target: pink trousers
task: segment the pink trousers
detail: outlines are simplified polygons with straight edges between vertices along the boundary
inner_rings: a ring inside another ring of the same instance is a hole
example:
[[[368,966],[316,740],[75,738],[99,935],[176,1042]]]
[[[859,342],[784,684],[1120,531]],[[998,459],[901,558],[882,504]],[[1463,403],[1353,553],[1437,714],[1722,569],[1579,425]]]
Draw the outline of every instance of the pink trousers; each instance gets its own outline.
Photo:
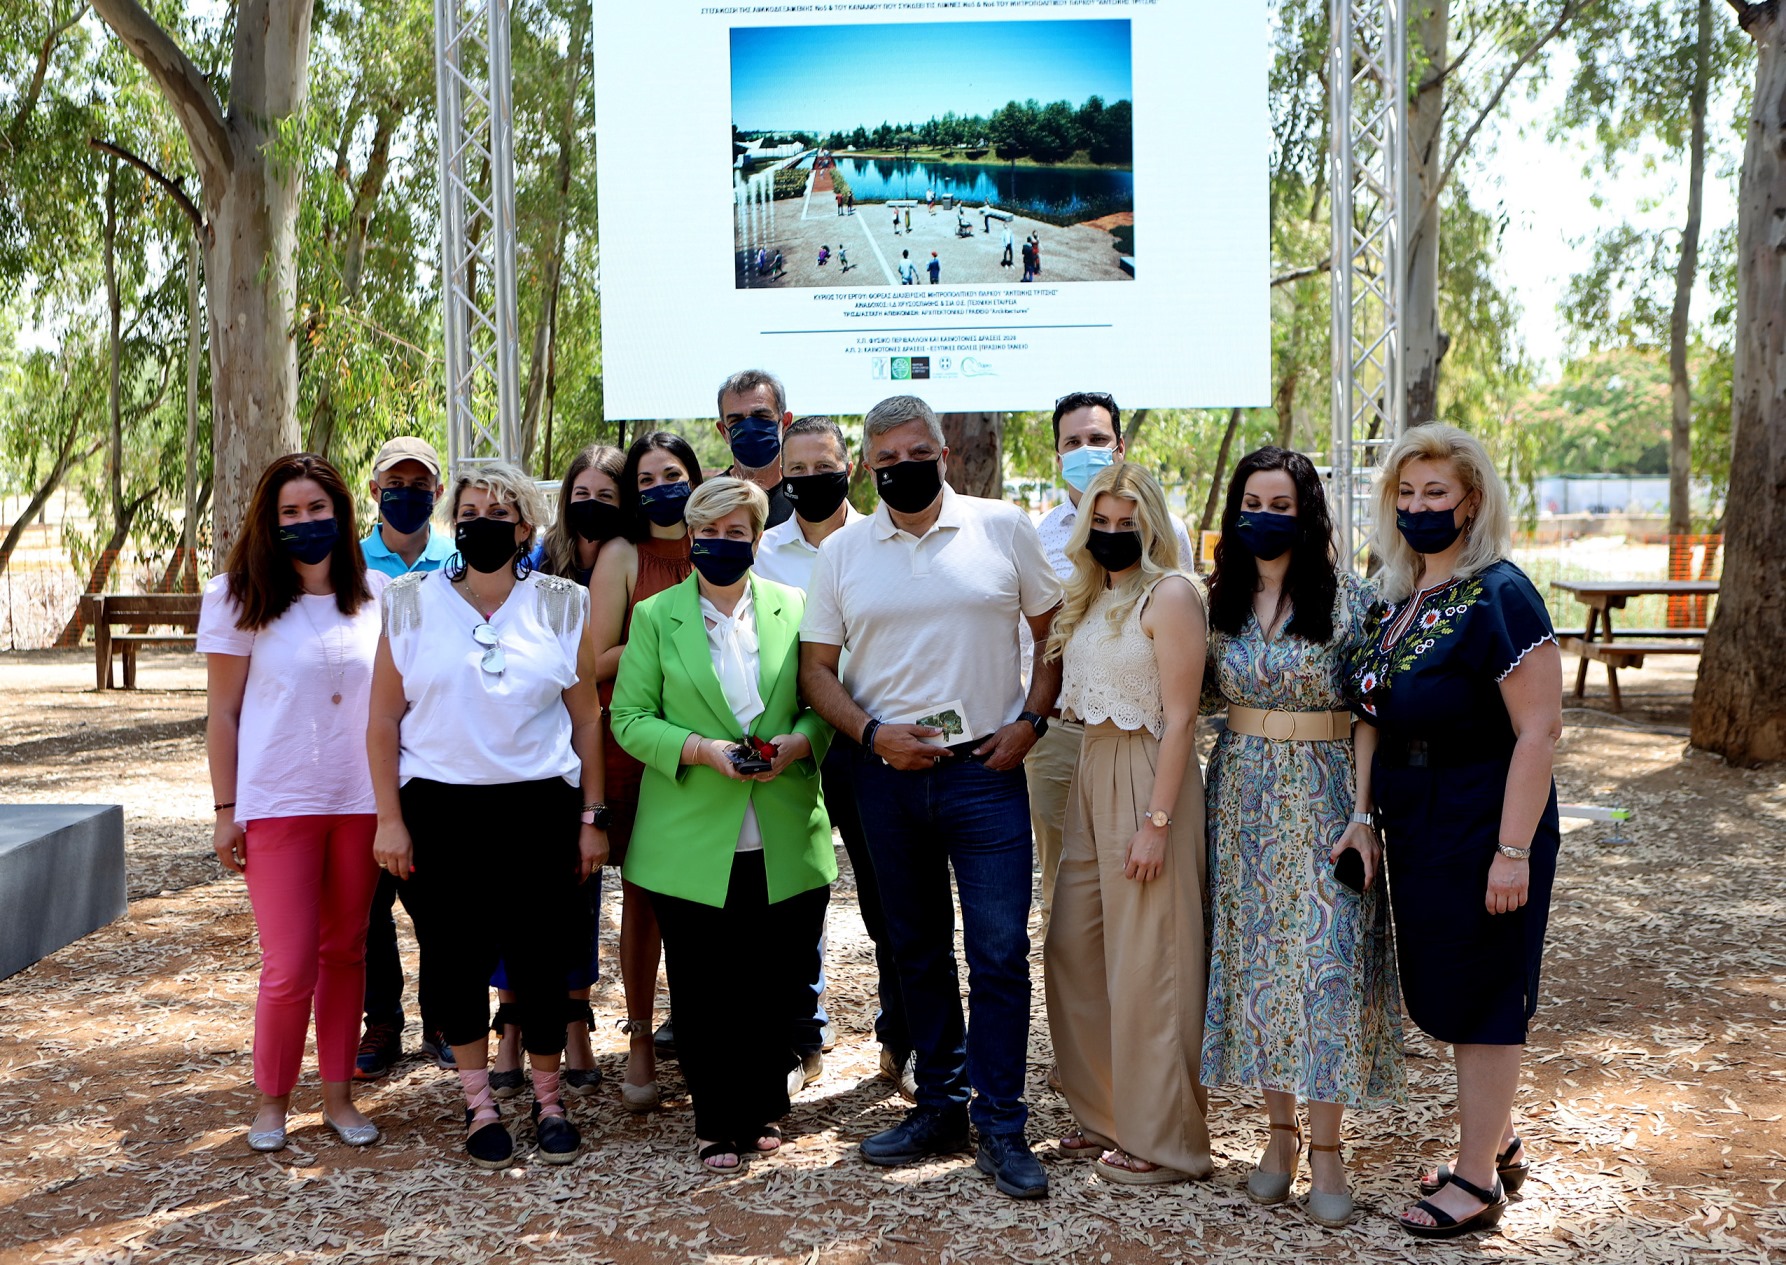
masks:
[[[247,822],[244,873],[261,943],[262,969],[256,1006],[253,1059],[256,1088],[276,1098],[291,1093],[300,1073],[313,1001],[320,1073],[325,1082],[346,1082],[353,1078],[365,981],[364,958],[369,909],[379,873],[372,854],[377,817],[370,813],[269,818]]]

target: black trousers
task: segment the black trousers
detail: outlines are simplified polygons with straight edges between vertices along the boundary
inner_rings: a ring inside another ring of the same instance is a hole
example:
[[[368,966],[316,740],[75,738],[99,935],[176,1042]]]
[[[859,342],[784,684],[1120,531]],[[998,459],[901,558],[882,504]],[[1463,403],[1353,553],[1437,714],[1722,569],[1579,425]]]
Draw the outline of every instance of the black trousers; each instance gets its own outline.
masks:
[[[825,805],[841,837],[855,877],[860,915],[875,950],[879,1006],[874,1031],[880,1044],[902,1060],[913,1048],[897,971],[894,961],[878,882],[858,811],[853,766],[861,760],[859,746],[838,734],[820,769]]]
[[[423,979],[427,981],[434,1014],[449,1045],[466,1045],[481,1039],[490,1031],[489,980],[499,961],[505,963],[525,1050],[544,1056],[563,1051],[567,1018],[566,973],[574,955],[588,956],[590,913],[577,882],[580,791],[561,779],[483,786],[456,786],[415,778],[402,788],[401,805],[414,850],[414,874],[409,878],[406,904],[416,925]],[[497,877],[519,880],[523,898],[518,911],[497,897]]]
[[[762,852],[735,854],[725,907],[719,908],[655,892],[650,895],[662,932],[666,967],[674,1012],[678,1058],[693,1101],[696,1135],[709,1141],[751,1142],[788,1111],[787,1076],[798,1060],[790,1044],[788,1020],[804,994],[810,1005],[810,959],[820,934],[829,897],[828,886],[805,891],[773,905],[768,902]]]
[[[366,954],[367,980],[364,1007],[366,1024],[389,1022],[402,1029],[406,1019],[402,1004],[404,981],[394,916],[394,904],[400,899],[413,922],[411,886],[381,869],[370,912]],[[423,1037],[437,1036],[439,1030],[434,999],[429,991],[427,978],[418,976],[418,985]]]

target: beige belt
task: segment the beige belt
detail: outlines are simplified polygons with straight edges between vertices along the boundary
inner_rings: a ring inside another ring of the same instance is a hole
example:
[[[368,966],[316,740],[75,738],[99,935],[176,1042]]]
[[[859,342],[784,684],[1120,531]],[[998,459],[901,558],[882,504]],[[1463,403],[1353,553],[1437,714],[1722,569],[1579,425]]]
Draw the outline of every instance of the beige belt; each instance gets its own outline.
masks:
[[[1352,735],[1352,714],[1347,711],[1299,711],[1271,710],[1229,705],[1226,724],[1228,730],[1239,735],[1261,737],[1276,741],[1327,741],[1349,739]]]

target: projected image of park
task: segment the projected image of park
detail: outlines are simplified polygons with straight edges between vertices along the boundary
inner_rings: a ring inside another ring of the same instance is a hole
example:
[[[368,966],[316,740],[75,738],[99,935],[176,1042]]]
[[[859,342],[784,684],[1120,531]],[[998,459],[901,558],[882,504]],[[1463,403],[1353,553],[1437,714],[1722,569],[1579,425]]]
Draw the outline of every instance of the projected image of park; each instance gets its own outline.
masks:
[[[732,155],[735,210],[734,275],[738,288],[917,286],[1125,281],[1134,277],[1135,250],[1130,23],[1124,19],[735,28],[731,33]]]

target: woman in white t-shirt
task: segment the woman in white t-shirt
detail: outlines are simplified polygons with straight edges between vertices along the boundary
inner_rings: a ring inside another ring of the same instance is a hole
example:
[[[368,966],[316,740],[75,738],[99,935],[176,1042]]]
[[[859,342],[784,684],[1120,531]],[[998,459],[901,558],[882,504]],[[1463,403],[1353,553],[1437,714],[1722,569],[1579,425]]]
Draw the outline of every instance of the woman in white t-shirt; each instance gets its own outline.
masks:
[[[577,889],[608,855],[599,708],[587,589],[570,579],[533,574],[526,559],[545,506],[531,479],[510,464],[491,461],[455,478],[449,500],[459,556],[442,571],[405,575],[387,588],[366,739],[379,818],[374,853],[379,865],[409,885],[424,971],[467,1099],[466,1152],[479,1167],[504,1168],[512,1162],[513,1140],[501,1121],[488,1069],[489,977],[501,961],[531,1068],[538,1155],[546,1163],[571,1163],[581,1143],[561,1101],[559,1068],[570,1014],[565,991],[567,968],[588,955],[588,908]],[[523,882],[523,908],[493,899],[491,883],[496,869]]]
[[[225,570],[205,586],[196,645],[208,660],[207,747],[215,801],[214,847],[224,867],[244,874],[261,942],[262,970],[256,1005],[253,1065],[261,1101],[247,1140],[256,1151],[274,1151],[286,1146],[285,1121],[313,1007],[326,1122],[350,1146],[376,1142],[379,1129],[353,1106],[351,1094],[364,984],[364,949],[369,909],[378,874],[371,854],[377,817],[363,745],[384,575],[367,572],[359,545],[351,494],[338,472],[322,458],[299,453],[278,459],[260,478]]]

